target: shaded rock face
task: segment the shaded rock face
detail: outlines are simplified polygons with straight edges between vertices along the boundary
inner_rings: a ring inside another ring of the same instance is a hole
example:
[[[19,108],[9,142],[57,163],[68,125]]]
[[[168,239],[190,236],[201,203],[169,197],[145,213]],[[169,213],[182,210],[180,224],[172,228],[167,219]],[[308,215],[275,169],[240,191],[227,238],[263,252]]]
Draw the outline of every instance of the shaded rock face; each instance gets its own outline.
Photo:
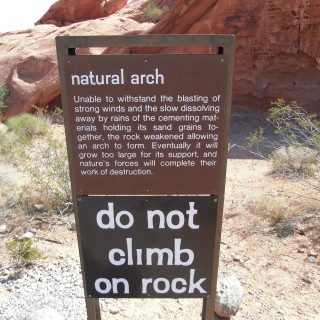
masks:
[[[143,10],[150,1],[146,0],[113,1],[89,0],[81,2],[81,7],[77,0],[60,0],[37,22],[38,26],[28,30],[1,34],[0,47],[0,86],[6,85],[9,91],[4,103],[8,106],[4,113],[5,117],[30,111],[33,104],[41,107],[59,101],[60,92],[54,38],[59,35],[163,34],[235,34],[237,38],[233,93],[233,105],[259,108],[269,106],[271,101],[283,96],[286,100],[296,100],[301,106],[317,108],[319,104],[320,73],[315,66],[315,57],[320,56],[320,0],[285,0],[248,1],[236,0],[232,1],[216,0],[158,0],[152,1],[160,7],[169,6],[171,11],[157,24],[150,23],[143,18]],[[189,51],[185,48],[153,49],[138,48],[132,51],[137,53],[148,52],[208,52],[207,48],[194,48]],[[103,53],[126,53],[130,49],[108,49]]]
[[[320,1],[314,0],[293,0],[289,1],[277,0],[269,0],[265,1],[232,1],[232,6],[223,5],[221,0],[211,13],[215,17],[219,17],[219,12],[223,12],[221,20],[216,19],[212,21],[212,29],[217,33],[227,31],[237,35],[237,42],[234,85],[235,101],[242,104],[256,104],[269,105],[270,100],[280,97],[296,101],[304,106],[318,107],[320,98],[319,90],[320,80],[320,73],[315,67],[315,58],[320,55]]]
[[[318,108],[319,104],[320,72],[315,67],[315,58],[320,56],[320,0],[291,0],[243,1],[239,0],[229,1],[212,1],[206,12],[198,19],[194,17],[192,25],[184,30],[179,29],[183,22],[191,18],[194,12],[186,11],[182,16],[173,18],[170,24],[165,21],[171,18],[167,17],[156,26],[151,32],[160,33],[169,33],[180,32],[194,34],[202,33],[207,34],[235,34],[237,38],[234,76],[233,101],[236,105],[260,107],[270,106],[270,102],[278,97],[283,97],[287,100],[295,100],[304,107]],[[180,23],[176,23],[179,19],[184,20]]]

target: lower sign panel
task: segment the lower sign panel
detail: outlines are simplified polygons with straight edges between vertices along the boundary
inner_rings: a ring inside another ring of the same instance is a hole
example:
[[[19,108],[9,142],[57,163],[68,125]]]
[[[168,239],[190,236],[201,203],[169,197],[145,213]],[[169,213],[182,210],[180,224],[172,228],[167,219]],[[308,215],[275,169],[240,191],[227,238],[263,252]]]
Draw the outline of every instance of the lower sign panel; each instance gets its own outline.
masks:
[[[214,232],[216,228],[217,206],[218,198],[213,196],[112,196],[78,196],[78,209],[83,257],[84,270],[88,297],[97,298],[111,297],[146,298],[160,297],[164,298],[193,297],[203,298],[211,295],[211,279],[214,249]]]

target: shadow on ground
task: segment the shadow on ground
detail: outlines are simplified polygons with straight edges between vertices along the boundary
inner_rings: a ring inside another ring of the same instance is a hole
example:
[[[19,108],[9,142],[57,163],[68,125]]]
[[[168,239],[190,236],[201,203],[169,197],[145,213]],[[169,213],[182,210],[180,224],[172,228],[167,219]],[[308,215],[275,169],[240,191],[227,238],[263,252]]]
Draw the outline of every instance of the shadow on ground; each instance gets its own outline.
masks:
[[[229,149],[228,158],[233,159],[262,159],[245,149],[248,143],[247,139],[251,133],[255,132],[255,130],[261,127],[265,129],[265,136],[270,140],[276,140],[276,136],[273,132],[274,130],[271,124],[266,120],[267,112],[262,112],[256,109],[240,108],[233,108],[231,115],[230,130],[229,145],[231,148]],[[271,151],[266,148],[261,148],[262,152],[266,155]]]

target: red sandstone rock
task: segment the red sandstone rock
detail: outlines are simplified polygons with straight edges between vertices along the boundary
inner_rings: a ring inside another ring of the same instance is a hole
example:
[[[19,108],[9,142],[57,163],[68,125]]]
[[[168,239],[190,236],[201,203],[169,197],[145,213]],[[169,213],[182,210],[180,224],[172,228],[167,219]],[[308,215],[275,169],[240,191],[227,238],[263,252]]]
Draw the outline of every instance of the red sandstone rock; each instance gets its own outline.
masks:
[[[235,67],[234,100],[237,104],[258,106],[260,104],[269,106],[269,102],[277,97],[283,97],[289,100],[297,100],[301,105],[318,108],[320,98],[319,92],[320,78],[320,73],[315,67],[315,57],[320,56],[320,1],[314,0],[295,0],[289,1],[278,0],[266,1],[232,1],[232,5],[225,1],[219,1],[206,18],[217,17],[211,20],[211,29],[218,33],[230,32],[237,35],[237,43]]]
[[[170,6],[170,13],[156,24],[146,22],[142,17],[142,13],[149,0],[131,0],[125,7],[113,14],[109,11],[109,17],[75,23],[73,21],[92,19],[93,14],[98,17],[101,11],[96,8],[88,13],[84,11],[71,15],[71,8],[65,7],[65,14],[58,15],[63,11],[56,10],[54,15],[44,16],[41,21],[49,22],[51,16],[57,25],[73,23],[69,26],[61,27],[43,25],[24,31],[1,34],[0,51],[0,86],[6,85],[10,92],[4,101],[8,105],[5,116],[31,111],[32,105],[44,106],[59,99],[59,83],[57,70],[54,38],[58,35],[89,35],[134,34],[146,33],[155,34],[173,34],[177,33],[196,34],[235,34],[237,38],[233,98],[234,105],[251,106],[269,106],[271,101],[278,97],[283,97],[287,100],[297,100],[301,105],[309,107],[319,107],[320,72],[315,68],[315,57],[320,56],[320,0],[293,0],[289,2],[281,0],[256,1],[194,0],[154,0],[159,7]],[[111,51],[121,53],[128,52],[125,48]],[[161,52],[172,52],[180,49],[162,49]],[[208,49],[201,48],[190,51],[208,52]],[[137,52],[147,52],[142,48],[133,50]],[[92,0],[87,3],[96,4],[101,2]],[[120,5],[121,1],[106,2]],[[69,0],[70,5],[74,4],[74,0]]]
[[[88,0],[79,2],[79,0],[59,0],[52,5],[49,9],[34,25],[47,24],[52,24],[58,26],[66,26],[78,22],[95,19],[106,17],[111,15],[122,9],[127,3],[127,0]]]
[[[278,97],[283,97],[287,100],[296,100],[301,105],[315,109],[319,108],[320,96],[319,92],[320,84],[320,72],[315,67],[315,58],[320,56],[320,0],[294,0],[289,2],[281,0],[255,1],[245,1],[237,0],[231,1],[213,0],[211,1],[197,1],[195,7],[190,9],[195,3],[189,5],[183,14],[175,18],[173,11],[151,30],[150,33],[225,34],[235,34],[237,38],[233,93],[233,103],[237,105],[258,107],[263,106],[269,106],[271,101]],[[202,6],[208,6],[204,14],[196,14],[196,9]],[[191,20],[193,24],[182,27],[183,23],[187,23]],[[180,7],[177,11],[182,12],[183,4],[179,1]]]
[[[123,34],[133,30],[137,33],[141,33],[146,29],[150,28],[154,24],[138,22],[131,18],[136,15],[147,0],[139,0],[130,6],[130,5],[120,14],[115,14],[106,18],[86,21],[59,28],[52,25],[40,25],[33,28],[17,32],[9,32],[1,34],[0,51],[0,86],[5,86],[9,89],[9,93],[5,99],[5,103],[8,107],[3,112],[4,118],[32,110],[33,106],[44,107],[59,101],[60,90],[56,54],[55,41],[55,37],[61,35],[102,35]]]

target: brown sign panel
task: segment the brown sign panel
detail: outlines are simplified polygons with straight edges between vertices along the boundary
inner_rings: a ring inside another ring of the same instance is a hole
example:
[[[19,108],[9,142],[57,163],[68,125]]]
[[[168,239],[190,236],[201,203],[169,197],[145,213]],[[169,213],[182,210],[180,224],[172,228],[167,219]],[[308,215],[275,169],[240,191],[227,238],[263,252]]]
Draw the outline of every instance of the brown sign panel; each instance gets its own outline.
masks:
[[[65,109],[71,134],[70,141],[73,162],[75,195],[131,195],[220,194],[222,186],[221,169],[226,165],[222,163],[226,136],[224,136],[227,95],[227,73],[228,55],[174,55],[163,54],[153,55],[64,56],[65,83],[67,95],[67,105]]]
[[[77,200],[83,256],[83,264],[86,282],[87,296],[91,298],[122,297],[132,298],[179,297],[206,298],[211,295],[212,267],[214,251],[214,244],[215,234],[211,231],[216,229],[218,198],[211,196],[181,196],[177,197],[169,196],[119,196],[115,197],[87,196],[80,196]]]

